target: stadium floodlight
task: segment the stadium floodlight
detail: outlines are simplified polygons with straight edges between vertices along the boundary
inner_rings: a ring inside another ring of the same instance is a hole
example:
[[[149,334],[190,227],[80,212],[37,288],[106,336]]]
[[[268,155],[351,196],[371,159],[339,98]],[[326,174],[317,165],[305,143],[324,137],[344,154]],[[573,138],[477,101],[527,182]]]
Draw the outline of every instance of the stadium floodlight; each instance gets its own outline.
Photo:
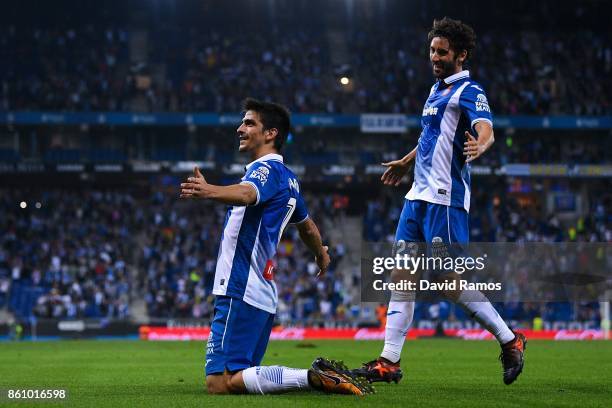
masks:
[[[341,84],[347,86],[345,85],[349,85],[350,81],[350,79],[348,77],[344,76],[340,78],[340,82]]]

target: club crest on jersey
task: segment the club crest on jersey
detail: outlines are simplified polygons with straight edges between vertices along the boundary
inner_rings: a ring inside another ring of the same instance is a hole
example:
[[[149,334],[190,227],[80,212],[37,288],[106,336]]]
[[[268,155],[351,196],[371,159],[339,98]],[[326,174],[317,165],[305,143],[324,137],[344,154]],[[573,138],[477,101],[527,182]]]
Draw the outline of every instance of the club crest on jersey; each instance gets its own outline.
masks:
[[[481,93],[477,95],[477,100],[475,104],[476,111],[483,111],[490,112],[488,101],[485,95]]]
[[[253,170],[249,177],[250,178],[259,180],[261,182],[262,186],[267,182],[270,170],[266,167],[260,167],[254,170]]]

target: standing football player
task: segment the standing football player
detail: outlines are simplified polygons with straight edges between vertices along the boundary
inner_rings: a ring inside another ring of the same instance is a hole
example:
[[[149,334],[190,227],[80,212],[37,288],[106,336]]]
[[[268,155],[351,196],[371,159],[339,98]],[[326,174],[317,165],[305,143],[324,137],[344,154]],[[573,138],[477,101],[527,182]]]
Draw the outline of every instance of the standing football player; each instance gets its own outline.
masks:
[[[422,113],[422,130],[417,146],[400,160],[383,163],[387,168],[381,179],[385,185],[398,186],[414,160],[414,181],[406,197],[396,232],[395,241],[429,243],[464,244],[469,242],[468,215],[470,204],[470,163],[488,150],[494,142],[491,111],[483,87],[470,78],[470,73],[463,68],[476,46],[476,37],[472,27],[447,17],[435,21],[428,35],[430,60],[436,81],[432,87]],[[385,342],[381,356],[352,372],[366,376],[371,381],[398,382],[401,378],[400,355],[414,312],[414,293],[392,291],[385,329]],[[523,334],[512,332],[486,297],[477,291],[446,294],[483,327],[493,334],[500,344],[504,384],[512,384],[521,372],[524,364],[523,356],[526,340]]]
[[[327,246],[323,246],[318,227],[309,217],[297,177],[283,162],[283,158],[279,153],[290,130],[290,115],[286,108],[278,104],[249,99],[243,103],[244,116],[238,129],[239,151],[250,155],[252,162],[246,166],[246,173],[239,184],[220,186],[209,184],[196,166],[193,177],[181,184],[181,198],[197,198],[214,200],[231,206],[226,217],[216,267],[213,292],[216,296],[213,319],[206,354],[206,387],[210,394],[267,394],[298,390],[314,389],[326,392],[362,395],[372,392],[371,386],[362,378],[352,374],[340,363],[322,358],[315,359],[310,369],[298,369],[279,366],[260,366],[270,337],[278,300],[273,274],[273,260],[280,240],[287,224],[296,224],[301,238],[314,255],[321,275],[325,274],[330,262]]]

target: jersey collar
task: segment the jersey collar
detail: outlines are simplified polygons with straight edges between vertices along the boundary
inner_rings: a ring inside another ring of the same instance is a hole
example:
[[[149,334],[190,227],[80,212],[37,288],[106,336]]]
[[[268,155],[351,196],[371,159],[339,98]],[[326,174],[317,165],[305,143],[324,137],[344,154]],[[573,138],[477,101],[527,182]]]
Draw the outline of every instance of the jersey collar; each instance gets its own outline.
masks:
[[[263,156],[253,161],[246,165],[246,169],[252,165],[257,162],[261,162],[270,160],[274,160],[278,161],[283,162],[283,156],[279,154],[274,153],[270,153]]]
[[[463,70],[459,72],[448,77],[444,79],[444,83],[448,85],[461,79],[468,78],[470,75],[469,70]]]

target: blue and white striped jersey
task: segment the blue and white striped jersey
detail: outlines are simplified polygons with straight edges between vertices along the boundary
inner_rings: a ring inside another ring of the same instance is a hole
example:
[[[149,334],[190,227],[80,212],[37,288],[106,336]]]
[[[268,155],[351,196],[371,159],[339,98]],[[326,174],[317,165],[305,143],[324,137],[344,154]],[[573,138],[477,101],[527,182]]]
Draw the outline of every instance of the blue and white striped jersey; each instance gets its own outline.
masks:
[[[412,200],[420,200],[450,206],[463,208],[469,212],[470,202],[470,164],[465,162],[463,152],[466,130],[478,137],[473,127],[480,121],[492,122],[491,111],[483,88],[469,78],[469,71],[464,70],[441,81],[437,81],[433,86],[422,113],[422,132],[418,142],[413,185],[405,198]]]
[[[283,232],[288,223],[301,223],[308,218],[307,208],[301,195],[298,180],[294,173],[283,164],[283,156],[276,154],[268,154],[247,165],[245,175],[240,182],[252,185],[257,191],[257,202],[250,206],[234,206],[229,209],[226,218],[217,261],[213,291],[217,295],[224,295],[240,299],[253,306],[273,314],[275,313],[278,299],[276,285],[266,271],[266,266],[270,266]]]

